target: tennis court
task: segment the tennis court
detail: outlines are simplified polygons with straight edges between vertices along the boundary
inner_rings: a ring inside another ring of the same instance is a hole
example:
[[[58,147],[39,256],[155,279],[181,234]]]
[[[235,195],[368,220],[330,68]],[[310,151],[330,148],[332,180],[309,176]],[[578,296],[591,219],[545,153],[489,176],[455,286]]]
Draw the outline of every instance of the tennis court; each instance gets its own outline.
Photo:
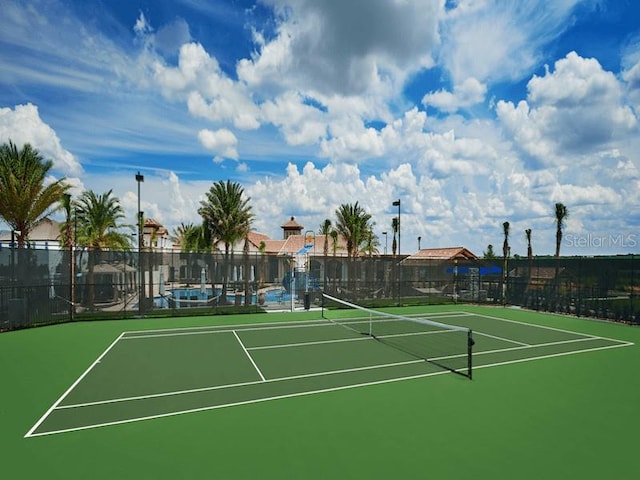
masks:
[[[342,312],[339,324],[333,319],[160,329],[122,332],[94,361],[27,432],[26,438],[90,429],[260,402],[446,374],[454,371],[470,377],[471,373],[466,355],[466,337],[449,342],[448,333],[431,329],[415,329],[403,327],[385,335],[391,339],[401,338],[413,345],[426,345],[429,351],[436,345],[446,346],[435,355],[426,350],[424,359],[389,342],[358,333],[351,326],[368,322],[368,329],[376,322],[389,322],[386,318],[370,319]],[[539,359],[631,346],[631,342],[547,326],[537,325],[480,313],[461,311],[437,311],[413,317],[440,325],[451,325],[473,331],[473,370]],[[469,381],[459,375],[450,375],[450,382]],[[394,317],[392,325],[399,325]]]

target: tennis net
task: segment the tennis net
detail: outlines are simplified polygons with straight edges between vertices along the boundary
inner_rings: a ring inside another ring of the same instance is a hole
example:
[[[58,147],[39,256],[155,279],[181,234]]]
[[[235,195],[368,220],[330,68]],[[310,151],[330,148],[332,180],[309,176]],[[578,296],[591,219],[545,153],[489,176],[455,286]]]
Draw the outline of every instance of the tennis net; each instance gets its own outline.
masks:
[[[469,328],[446,324],[423,315],[419,316],[403,316],[370,309],[323,293],[322,300],[322,316],[326,319],[359,334],[370,336],[384,344],[458,374],[472,378],[472,332]],[[444,316],[438,316],[438,320],[444,320]]]

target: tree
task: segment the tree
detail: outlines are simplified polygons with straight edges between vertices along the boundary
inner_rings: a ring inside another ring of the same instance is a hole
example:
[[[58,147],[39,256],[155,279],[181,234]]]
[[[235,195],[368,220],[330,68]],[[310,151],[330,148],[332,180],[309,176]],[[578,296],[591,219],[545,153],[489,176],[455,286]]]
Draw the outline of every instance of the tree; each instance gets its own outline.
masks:
[[[0,146],[0,216],[10,227],[14,231],[19,232],[17,238],[18,248],[23,248],[26,240],[36,223],[61,207],[64,193],[70,188],[64,177],[45,186],[45,182],[53,165],[52,160],[46,160],[28,142],[20,149],[12,142]]]
[[[366,256],[371,257],[378,255],[380,253],[378,249],[379,242],[377,237],[371,229],[365,236],[365,241],[363,246],[361,249],[361,253]]]
[[[492,243],[487,246],[487,250],[483,252],[483,258],[491,260],[496,258]]]
[[[504,222],[502,226],[503,226],[504,241],[503,244],[503,274],[502,295],[503,303],[506,303],[507,288],[508,274],[508,260],[510,249],[508,241],[510,226],[509,222]]]
[[[555,203],[556,237],[555,264],[555,284],[556,294],[559,294],[558,290],[559,282],[559,263],[560,251],[563,234],[563,229],[565,221],[569,214],[567,207],[561,203]]]
[[[530,229],[525,229],[525,233],[527,244],[527,248],[528,270],[528,284],[530,283],[532,274],[532,264],[533,260],[532,245],[532,229],[528,228]]]
[[[337,222],[336,229],[344,238],[347,245],[347,254],[349,259],[357,257],[361,246],[366,240],[368,233],[372,228],[370,224],[371,215],[364,211],[357,201],[355,204],[342,204],[336,211]]]
[[[555,257],[559,259],[561,245],[563,234],[563,230],[565,221],[569,214],[567,207],[561,203],[556,203],[555,206],[556,235],[556,242]]]
[[[127,226],[119,222],[125,217],[124,211],[120,205],[117,197],[112,196],[112,189],[98,196],[92,191],[84,191],[78,199],[74,202],[75,222],[77,226],[76,237],[76,242],[78,246],[85,248],[89,251],[88,272],[88,295],[87,304],[92,310],[95,302],[94,269],[101,252],[106,249],[127,250],[131,249],[131,235],[118,231],[122,228]]]
[[[203,252],[211,251],[213,244],[210,231],[205,224],[195,225],[192,223],[186,224],[182,223],[177,227],[175,228],[171,237],[172,241],[180,245],[180,250],[183,253],[198,252]]]
[[[366,232],[364,242],[360,252],[364,255],[371,257],[379,255],[379,251],[377,247],[380,245],[378,239],[373,230],[375,223],[370,226],[368,231]]]
[[[215,182],[206,194],[206,200],[201,201],[201,208],[197,211],[202,217],[206,226],[210,231],[212,237],[224,243],[225,262],[223,276],[223,288],[221,296],[221,302],[226,303],[226,292],[229,276],[229,269],[233,245],[246,237],[250,230],[253,214],[251,213],[250,198],[244,196],[244,190],[240,184],[228,180]]]
[[[398,217],[394,217],[392,220],[392,229],[393,233],[392,248],[392,252],[394,257],[395,257],[397,250],[397,243],[396,234],[398,233],[399,227],[399,221]]]
[[[355,262],[353,261],[359,254],[361,250],[361,246],[365,243],[368,233],[373,229],[370,223],[371,217],[357,202],[354,204],[342,204],[336,211],[336,229],[345,241],[347,247],[348,267],[348,276],[347,281],[351,283],[356,281],[355,268]],[[353,284],[351,288],[356,287]]]

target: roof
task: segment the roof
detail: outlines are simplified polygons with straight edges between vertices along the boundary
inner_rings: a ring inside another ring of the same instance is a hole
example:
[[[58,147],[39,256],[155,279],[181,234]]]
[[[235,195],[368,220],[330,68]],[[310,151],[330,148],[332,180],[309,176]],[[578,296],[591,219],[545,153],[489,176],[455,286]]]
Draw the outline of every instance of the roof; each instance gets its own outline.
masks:
[[[404,262],[430,261],[437,260],[443,261],[452,260],[476,260],[479,258],[469,250],[464,247],[447,247],[445,248],[432,248],[422,249],[405,259]]]
[[[268,239],[264,240],[265,244],[265,253],[269,253],[281,255],[289,254],[295,254],[306,246],[306,235],[292,235],[284,240],[274,240]],[[323,255],[325,235],[315,235],[315,240],[313,248],[308,249],[306,253],[317,256]],[[341,256],[346,255],[346,241],[339,235],[336,255]],[[328,254],[333,256],[332,243],[332,239],[329,237],[329,249]]]
[[[258,250],[260,248],[260,244],[264,241],[266,245],[266,242],[271,239],[265,234],[255,231],[250,231],[247,235],[249,242],[255,246]]]
[[[29,233],[28,238],[29,241],[58,241],[60,238],[60,227],[61,223],[46,217],[36,223]],[[0,240],[6,241],[10,241],[11,237],[11,231],[0,233]]]
[[[295,221],[295,217],[292,216],[289,221],[288,221],[284,224],[280,227],[286,230],[302,230],[303,228],[304,227]]]
[[[144,221],[144,227],[147,228],[151,228],[155,230],[157,234],[161,236],[168,235],[168,231],[167,230],[160,222],[153,218],[146,218]]]

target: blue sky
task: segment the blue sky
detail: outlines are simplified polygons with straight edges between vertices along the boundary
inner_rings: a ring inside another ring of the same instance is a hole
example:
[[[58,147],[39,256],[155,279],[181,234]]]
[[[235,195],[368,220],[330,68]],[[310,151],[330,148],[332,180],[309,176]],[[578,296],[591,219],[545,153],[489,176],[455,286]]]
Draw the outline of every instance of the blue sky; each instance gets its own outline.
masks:
[[[512,253],[526,255],[525,228],[532,228],[534,254],[553,254],[555,241],[554,202],[563,202],[570,211],[562,253],[580,255],[640,252],[640,131],[640,3],[630,0],[561,0],[516,2],[493,0],[323,0],[157,0],[153,1],[95,0],[4,0],[0,26],[0,141],[29,142],[54,162],[54,177],[66,176],[77,194],[83,190],[114,191],[133,224],[137,207],[136,171],[143,173],[142,210],[171,229],[183,222],[198,222],[199,201],[214,181],[230,179],[242,183],[252,202],[256,229],[279,239],[280,225],[293,215],[305,228],[314,230],[343,203],[359,202],[371,213],[384,250],[382,231],[390,231],[394,199],[402,200],[402,253],[415,252],[419,235],[422,247],[465,246],[480,255],[489,243],[501,250],[503,221],[510,221]]]

